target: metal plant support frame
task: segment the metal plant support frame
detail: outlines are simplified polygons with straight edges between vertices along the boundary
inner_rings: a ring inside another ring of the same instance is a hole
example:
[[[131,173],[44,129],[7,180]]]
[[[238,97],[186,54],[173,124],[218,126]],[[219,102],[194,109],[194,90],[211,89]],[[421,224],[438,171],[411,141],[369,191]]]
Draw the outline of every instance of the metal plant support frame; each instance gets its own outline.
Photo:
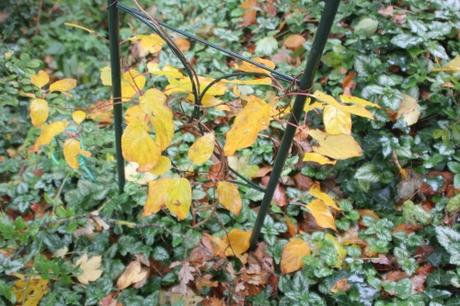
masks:
[[[123,129],[122,125],[121,82],[121,73],[119,47],[119,27],[118,16],[119,10],[128,13],[146,25],[156,33],[161,34],[162,30],[143,13],[135,9],[130,8],[120,3],[116,0],[108,0],[108,13],[112,85],[114,119],[115,141],[118,181],[119,193],[123,192],[125,183],[124,160],[122,155],[121,140]],[[272,77],[282,81],[296,83],[298,92],[307,93],[312,86],[319,63],[340,2],[340,0],[325,0],[325,5],[308,58],[305,70],[300,80],[265,66],[230,50],[225,49],[197,37],[191,34],[172,27],[162,22],[157,22],[160,26],[217,50],[229,56],[252,64],[267,71]],[[302,116],[306,95],[296,95],[292,111],[282,139],[280,147],[275,159],[267,187],[263,190],[258,186],[252,188],[265,192],[251,236],[250,243],[252,250],[256,245],[266,216],[287,157],[289,153],[298,123],[298,119]],[[196,106],[191,119],[200,114],[199,104],[204,94],[216,82],[208,85],[200,95],[199,88],[194,92]],[[187,64],[182,61],[185,69],[193,84],[194,75]],[[227,76],[235,76],[242,75],[242,73],[234,73]],[[176,56],[173,46],[167,44]],[[243,179],[240,174],[233,172]],[[251,181],[245,180],[252,185]]]

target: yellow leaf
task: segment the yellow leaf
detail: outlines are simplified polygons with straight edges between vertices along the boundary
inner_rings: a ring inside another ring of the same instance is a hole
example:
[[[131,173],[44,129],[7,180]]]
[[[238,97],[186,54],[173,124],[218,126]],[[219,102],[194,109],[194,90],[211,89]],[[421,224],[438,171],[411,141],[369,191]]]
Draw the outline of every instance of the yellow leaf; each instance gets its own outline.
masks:
[[[321,200],[317,199],[315,199],[308,204],[307,207],[318,225],[319,226],[323,228],[330,228],[335,230],[336,229],[335,222],[334,218],[330,211],[328,206]]]
[[[85,284],[95,281],[102,275],[101,262],[102,259],[101,256],[94,256],[88,259],[88,255],[85,253],[77,260],[75,265],[81,269],[81,273],[77,277],[80,283]]]
[[[421,111],[420,107],[416,99],[408,95],[404,94],[397,113],[397,119],[401,118],[405,121],[408,126],[410,126],[416,123],[420,117]]]
[[[184,178],[164,178],[149,182],[149,188],[148,197],[144,209],[144,217],[158,212],[165,205],[171,213],[179,220],[182,220],[186,218],[191,205],[191,186],[188,180]]]
[[[149,125],[151,117],[143,111],[140,105],[134,105],[126,110],[125,114],[124,114],[127,126],[128,125],[135,124],[141,124],[146,131],[150,131]]]
[[[34,145],[35,150],[39,150],[42,145],[48,145],[54,138],[55,137],[64,131],[68,124],[67,121],[63,120],[61,121],[56,121],[50,124],[43,124],[41,127],[41,132]]]
[[[122,74],[121,85],[122,97],[122,101],[125,102],[131,100],[134,96],[142,91],[145,85],[146,80],[143,74],[134,69],[131,69]]]
[[[174,67],[169,65],[165,65],[162,70],[160,69],[158,64],[153,62],[149,62],[147,65],[147,68],[149,72],[155,75],[168,77],[166,78],[171,79],[178,79],[186,77],[180,72],[180,70]]]
[[[341,135],[330,135],[319,130],[309,130],[309,135],[318,142],[319,146],[313,147],[313,150],[317,153],[336,159],[341,160],[361,156],[362,152],[361,148],[351,135],[339,134]]]
[[[238,85],[271,85],[272,83],[272,79],[268,77],[263,77],[263,78],[247,80],[240,80],[236,79],[232,80],[224,80],[225,83],[233,84]]]
[[[228,210],[235,215],[239,215],[242,207],[242,201],[238,189],[236,185],[232,183],[223,181],[217,183],[217,195],[218,199],[222,206]]]
[[[159,160],[161,152],[160,148],[150,136],[141,123],[132,123],[127,126],[122,135],[122,150],[123,156],[126,160],[138,163],[142,171],[147,171],[152,169],[156,165]]]
[[[341,95],[340,98],[343,103],[347,103],[354,104],[365,107],[367,106],[370,107],[374,107],[380,109],[382,108],[379,105],[366,100],[358,97],[346,95]]]
[[[47,101],[43,99],[32,99],[30,105],[30,114],[31,120],[33,125],[37,127],[45,123],[48,117],[49,110]]]
[[[238,70],[246,72],[253,72],[257,73],[270,74],[267,70],[260,68],[250,63],[246,62],[242,62],[241,65],[236,66],[235,69]],[[254,61],[267,67],[273,69],[275,68],[275,64],[271,61],[266,59],[260,58],[254,58]]]
[[[149,89],[144,92],[144,93],[139,99],[139,105],[141,108],[145,113],[153,115],[157,105],[164,105],[167,99],[167,98],[160,90],[156,89]]]
[[[352,122],[350,113],[344,112],[338,109],[331,105],[326,105],[323,111],[323,122],[325,126],[325,129],[328,134],[346,134],[350,135],[351,133]]]
[[[169,158],[165,156],[160,156],[160,158],[158,162],[153,169],[152,168],[149,172],[157,176],[159,176],[165,173],[171,169],[171,162]]]
[[[235,156],[230,156],[227,158],[229,166],[239,173],[246,177],[251,178],[256,176],[259,171],[259,167],[257,165],[253,164],[249,164],[249,158],[245,156],[242,156],[239,158]]]
[[[331,96],[319,91],[315,91],[313,95],[316,99],[322,102],[330,105],[344,112],[345,112],[363,117],[370,119],[373,119],[373,114],[369,111],[363,106],[357,105],[344,105],[338,102]]]
[[[334,248],[336,252],[336,260],[335,267],[340,269],[342,265],[345,258],[347,254],[346,250],[338,240],[334,236],[329,233],[325,233],[325,240],[329,242]]]
[[[326,157],[322,155],[317,153],[310,152],[308,153],[304,153],[303,161],[311,162],[315,162],[320,164],[323,165],[328,164],[333,165],[337,164],[335,160],[331,160]]]
[[[226,235],[224,240],[227,246],[225,253],[226,256],[234,256],[239,257],[245,253],[249,249],[251,232],[238,229],[234,228]]]
[[[436,69],[433,69],[433,71],[437,71],[454,72],[459,72],[460,70],[460,55],[457,55],[456,57],[440,68]]]
[[[310,247],[306,242],[299,238],[291,238],[288,242],[284,247],[282,252],[280,266],[281,266],[281,270],[283,274],[287,274],[299,270],[303,267],[303,257],[310,255]]]
[[[111,68],[108,66],[106,66],[100,69],[100,78],[104,86],[112,86],[111,75]]]
[[[319,102],[314,102],[312,103],[306,103],[304,107],[304,112],[306,113],[315,109],[321,110],[324,109],[324,104],[323,104]],[[308,102],[310,98],[307,98],[307,100]]]
[[[23,306],[35,306],[39,305],[41,299],[45,296],[48,291],[48,280],[46,280],[36,276],[28,277],[30,278],[25,279],[23,275],[18,275],[20,279],[15,282],[12,290],[16,298],[16,301]]]
[[[145,279],[148,275],[148,271],[145,267],[144,269],[141,265],[141,262],[137,259],[128,264],[128,265],[120,276],[117,281],[117,287],[119,290],[123,290],[131,285],[141,281]]]
[[[320,186],[318,183],[314,183],[308,191],[312,196],[323,201],[327,206],[332,207],[337,210],[341,210],[340,209],[336,204],[334,200],[327,194],[325,193],[320,190]]]
[[[255,142],[259,132],[264,129],[268,128],[270,122],[272,107],[264,101],[254,96],[248,96],[246,98],[248,102],[244,108],[240,111],[236,117],[230,130],[226,134],[226,142],[224,148],[224,155],[229,156],[234,155],[235,151],[251,146]]]
[[[154,54],[160,51],[162,47],[165,43],[161,37],[159,35],[155,34],[151,34],[147,35],[137,35],[129,39],[132,41],[137,42],[140,50],[140,56],[144,56],[150,53]]]
[[[153,109],[152,116],[150,116],[150,121],[152,125],[155,130],[155,142],[163,152],[171,143],[174,135],[174,127],[173,114],[171,110],[165,105],[156,104],[158,105]]]
[[[86,113],[83,111],[79,110],[72,112],[72,118],[77,125],[78,125],[83,121],[84,121],[86,117]]]
[[[164,92],[167,96],[175,93],[191,93],[193,88],[189,77],[184,77],[179,79],[168,79],[169,83],[166,87]],[[224,95],[227,90],[227,88],[224,81],[220,81],[211,87],[207,90],[205,95],[216,96],[220,96]],[[199,77],[200,85],[200,91],[203,91],[209,83],[215,80],[209,78]]]
[[[71,138],[69,138],[64,142],[63,149],[64,157],[68,165],[73,169],[78,169],[80,165],[78,157],[81,155],[88,157],[91,156],[91,153],[87,151],[81,149],[79,141]]]
[[[67,92],[73,89],[77,85],[77,81],[74,79],[63,79],[55,82],[50,85],[49,90],[51,92],[56,92],[54,91],[61,92]]]
[[[47,72],[43,70],[40,70],[35,74],[31,76],[31,83],[39,88],[41,88],[47,84],[49,83],[49,76]]]
[[[200,165],[204,163],[209,160],[214,150],[215,137],[213,132],[205,134],[199,138],[193,143],[188,152],[188,158],[192,161],[194,165]]]

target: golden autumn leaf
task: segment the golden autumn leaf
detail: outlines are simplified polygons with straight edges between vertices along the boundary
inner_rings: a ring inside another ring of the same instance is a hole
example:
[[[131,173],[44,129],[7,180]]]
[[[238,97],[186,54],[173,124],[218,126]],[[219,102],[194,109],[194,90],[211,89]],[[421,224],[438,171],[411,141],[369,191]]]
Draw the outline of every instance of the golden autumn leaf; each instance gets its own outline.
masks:
[[[45,296],[48,291],[48,287],[49,281],[36,276],[26,278],[22,275],[17,274],[19,278],[14,284],[12,290],[16,298],[16,301],[23,306],[35,306],[39,305],[41,299]]]
[[[122,74],[121,84],[122,100],[124,102],[131,100],[134,96],[142,91],[145,85],[146,80],[143,74],[139,72],[135,69],[130,69]]]
[[[250,240],[251,232],[238,229],[234,228],[225,236],[224,241],[227,246],[225,250],[225,256],[234,256],[239,257],[245,253],[249,249],[250,245]]]
[[[268,77],[263,77],[263,78],[244,80],[235,79],[231,80],[224,80],[225,84],[226,83],[237,85],[271,85],[272,83],[272,79]]]
[[[319,130],[309,130],[309,135],[318,142],[319,146],[312,147],[316,153],[330,157],[338,160],[349,159],[347,158],[357,157],[362,155],[362,151],[360,146],[354,139],[351,135],[339,134],[341,135],[330,135]]]
[[[174,42],[178,47],[180,51],[185,52],[189,50],[191,46],[190,41],[185,38],[181,37],[177,37],[179,38],[174,39]]]
[[[217,183],[217,196],[219,201],[221,205],[235,215],[239,215],[242,207],[242,201],[238,189],[236,185],[232,183],[223,181]]]
[[[434,69],[433,70],[433,71],[437,71],[452,72],[459,72],[460,70],[460,55],[457,55],[455,58],[450,61],[440,68]]]
[[[364,107],[372,107],[380,109],[382,108],[377,104],[371,102],[359,97],[347,95],[341,95],[340,98],[343,103],[355,104]]]
[[[316,99],[322,102],[332,106],[342,111],[342,112],[346,112],[352,114],[370,119],[374,118],[372,113],[363,106],[362,106],[358,104],[349,105],[345,105],[340,103],[333,97],[324,93],[319,91],[314,91],[313,95]]]
[[[148,197],[144,207],[144,217],[158,212],[165,205],[171,213],[179,220],[183,220],[187,217],[191,204],[191,186],[188,180],[184,178],[163,178],[149,182],[149,186]]]
[[[226,134],[226,140],[224,148],[224,153],[226,156],[230,156],[234,155],[235,151],[251,146],[255,142],[259,132],[269,127],[272,110],[272,106],[260,99],[254,96],[248,96],[246,105],[237,115],[230,130]]]
[[[316,183],[312,185],[308,191],[312,196],[323,201],[326,205],[333,208],[337,210],[341,210],[340,209],[336,204],[335,202],[328,194],[321,191],[319,183]]]
[[[336,161],[335,160],[331,160],[324,156],[320,154],[312,152],[307,152],[309,153],[304,153],[303,161],[310,162],[314,162],[323,165],[329,164],[330,165],[335,165],[336,163]]]
[[[323,112],[323,121],[325,129],[328,134],[346,134],[350,135],[351,133],[352,122],[350,113],[344,112],[338,109],[331,105],[325,105]]]
[[[335,230],[336,228],[335,224],[335,220],[327,205],[321,200],[319,199],[315,199],[308,204],[307,207],[310,212],[318,225],[319,226],[323,228],[330,228]]]
[[[401,118],[405,121],[408,126],[415,124],[418,120],[420,116],[421,112],[421,108],[416,99],[408,95],[404,94],[397,113],[397,119]]]
[[[37,150],[43,145],[48,145],[54,138],[55,137],[64,131],[68,124],[69,123],[65,120],[60,120],[62,121],[56,121],[50,124],[43,124],[41,127],[41,132],[34,145],[34,149]]]
[[[79,110],[72,112],[72,118],[74,122],[78,125],[86,119],[86,113],[83,111]]]
[[[308,244],[303,240],[299,238],[291,238],[288,242],[284,247],[282,252],[280,265],[282,274],[286,274],[300,270],[303,266],[303,257],[309,256],[311,252]]]
[[[167,97],[160,90],[152,88],[145,91],[143,95],[139,98],[139,105],[144,112],[148,114],[153,115],[155,110],[158,105],[164,105],[167,99]]]
[[[94,256],[88,259],[88,255],[85,253],[76,261],[75,265],[81,269],[81,273],[77,277],[78,281],[83,284],[87,284],[90,282],[96,281],[102,274],[101,264],[102,258],[101,256]]]
[[[178,93],[192,93],[193,86],[191,81],[189,77],[185,77],[179,78],[168,78],[169,83],[166,87],[164,93],[167,95]],[[219,81],[211,87],[206,91],[205,95],[214,96],[220,96],[224,95],[227,90],[227,86],[226,86],[224,81]],[[214,79],[210,78],[202,77],[198,77],[200,84],[200,91],[202,92]]]
[[[124,114],[126,123],[127,125],[136,124],[141,124],[146,131],[150,131],[151,130],[149,126],[150,122],[150,116],[144,112],[140,106],[141,105],[136,105],[129,107]]]
[[[111,68],[108,66],[106,66],[100,69],[100,78],[104,86],[112,86],[111,75]]]
[[[204,163],[209,160],[212,155],[214,148],[215,136],[213,132],[209,132],[211,133],[207,133],[200,137],[193,143],[188,152],[188,158],[192,161],[194,165],[200,165]]]
[[[159,160],[161,152],[160,148],[150,136],[141,123],[134,122],[128,125],[124,131],[122,137],[122,150],[123,156],[126,160],[138,163],[141,171],[149,171],[156,165]]]
[[[155,109],[152,116],[150,117],[150,121],[155,131],[155,142],[162,151],[166,149],[171,143],[173,139],[174,133],[174,127],[173,114],[171,110],[165,105],[159,105]]]
[[[47,84],[49,83],[49,76],[47,72],[43,70],[40,70],[35,74],[31,76],[31,83],[39,88],[41,88]]]
[[[31,119],[32,124],[37,127],[45,123],[48,117],[49,109],[47,101],[43,99],[37,99],[39,98],[35,99],[32,99],[30,105],[29,112]]]
[[[144,56],[150,53],[154,54],[155,53],[159,52],[165,43],[164,41],[159,35],[155,34],[149,34],[147,35],[137,35],[131,38],[130,37],[130,41],[137,42],[140,50],[140,56]]]
[[[141,281],[145,279],[148,275],[148,269],[144,268],[141,266],[141,262],[137,259],[128,264],[128,265],[120,276],[117,281],[117,287],[119,290],[123,290],[131,285]]]
[[[171,79],[178,79],[186,77],[180,72],[180,70],[172,66],[168,65],[166,65],[162,68],[160,68],[158,64],[154,62],[148,62],[147,67],[148,71],[153,74],[159,76],[164,76],[168,78],[168,80]]]
[[[81,149],[80,143],[81,142],[77,140],[72,138],[68,138],[64,143],[63,148],[63,150],[65,160],[69,166],[73,169],[78,169],[80,165],[79,160],[79,155],[82,155],[86,157],[90,157],[91,153],[87,151]]]
[[[289,35],[283,43],[283,45],[287,48],[294,50],[300,47],[304,44],[306,40],[305,39],[302,35],[296,34],[292,34],[294,35]]]
[[[155,167],[150,170],[149,172],[154,175],[159,176],[165,173],[170,170],[172,165],[170,160],[168,157],[164,156],[160,156],[160,158]]]
[[[49,90],[51,92],[67,92],[71,90],[76,87],[77,83],[78,82],[74,79],[73,79],[67,78],[69,79],[65,79],[59,80],[55,82],[50,85]]]
[[[242,62],[241,65],[237,65],[234,69],[246,72],[252,72],[257,73],[268,74],[270,73],[266,70],[262,68],[260,68],[248,62]],[[257,57],[258,58],[254,58],[254,61],[265,66],[269,68],[274,69],[276,65],[272,61],[265,59]]]

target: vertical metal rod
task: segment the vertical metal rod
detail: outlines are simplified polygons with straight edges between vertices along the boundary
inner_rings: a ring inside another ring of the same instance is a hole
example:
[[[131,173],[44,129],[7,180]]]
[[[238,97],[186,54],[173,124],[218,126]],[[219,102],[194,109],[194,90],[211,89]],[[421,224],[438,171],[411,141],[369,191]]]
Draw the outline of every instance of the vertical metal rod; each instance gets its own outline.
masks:
[[[250,240],[251,248],[254,249],[257,243],[259,235],[269,208],[277,185],[294,137],[298,120],[302,116],[306,96],[302,95],[296,96],[292,112],[281,143],[279,151],[275,159],[273,168],[257,217]],[[311,50],[309,54],[305,70],[300,81],[299,86],[300,90],[305,91],[310,89],[313,84],[315,74],[319,65],[322,54],[340,2],[340,0],[326,0],[325,8],[322,14],[318,28],[316,32]]]
[[[117,166],[118,184],[119,192],[123,193],[125,183],[124,160],[122,155],[121,140],[123,129],[122,130],[123,111],[121,97],[122,97],[121,88],[121,73],[119,49],[119,26],[117,0],[108,0],[108,10],[109,32],[110,49],[111,69],[112,90],[113,100],[115,143]]]

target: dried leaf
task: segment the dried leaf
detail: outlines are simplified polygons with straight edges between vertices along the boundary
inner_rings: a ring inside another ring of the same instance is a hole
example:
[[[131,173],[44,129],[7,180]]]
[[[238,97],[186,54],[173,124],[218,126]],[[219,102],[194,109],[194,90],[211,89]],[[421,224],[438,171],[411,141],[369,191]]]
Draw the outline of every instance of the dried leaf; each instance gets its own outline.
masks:
[[[30,105],[30,115],[32,124],[37,127],[45,123],[48,117],[49,109],[47,101],[43,99],[32,99]]]
[[[23,275],[18,275],[20,279],[15,282],[12,290],[15,296],[18,303],[21,303],[22,306],[35,306],[39,305],[41,299],[45,296],[48,291],[48,280],[43,279],[39,277],[34,276],[26,279]]]
[[[123,290],[131,285],[141,281],[145,279],[148,275],[148,270],[144,268],[143,269],[139,260],[135,260],[128,264],[128,265],[120,276],[117,281],[117,287],[119,290]]]
[[[300,47],[304,44],[306,40],[305,39],[302,35],[296,34],[292,34],[294,35],[289,35],[283,43],[283,45],[287,48],[294,50]]]
[[[227,156],[232,156],[237,150],[251,146],[256,140],[258,133],[262,130],[267,128],[270,122],[272,107],[264,101],[254,96],[249,96],[247,99],[248,103],[237,115],[231,128],[226,135],[226,142],[224,148],[224,154]]]
[[[184,178],[164,178],[149,182],[149,188],[148,197],[144,207],[144,217],[158,212],[163,206],[166,206],[170,212],[180,220],[184,220],[187,216],[191,205],[192,195],[191,186],[188,180]]]
[[[403,95],[403,99],[400,103],[400,105],[397,114],[397,119],[401,118],[405,121],[408,126],[410,126],[416,123],[420,117],[421,111],[420,107],[416,99],[408,95]]]
[[[189,41],[187,39],[180,37],[175,39],[174,38],[174,43],[178,46],[180,51],[185,52],[189,50],[191,45]]]
[[[258,6],[257,0],[246,0],[241,4],[241,8],[244,8],[243,21],[242,25],[245,26],[249,26],[256,23],[256,17]]]
[[[303,267],[303,257],[310,255],[310,247],[306,242],[299,238],[291,238],[285,246],[282,252],[281,259],[281,270],[283,274],[286,274],[297,271]]]
[[[319,146],[313,147],[313,150],[317,153],[336,159],[341,160],[361,156],[362,152],[361,148],[351,135],[339,134],[341,135],[330,135],[319,130],[310,130],[308,134],[318,142]]]
[[[210,159],[214,150],[215,137],[213,132],[205,134],[196,140],[190,148],[188,152],[188,158],[192,161],[194,165],[200,165],[204,163]]]
[[[317,199],[315,199],[308,204],[307,207],[318,225],[319,226],[323,228],[330,228],[335,230],[336,229],[335,222],[334,218],[330,211],[328,206],[321,200]]]
[[[242,201],[238,189],[236,185],[232,183],[223,181],[217,183],[217,195],[218,199],[222,206],[228,210],[235,215],[239,215],[242,207]]]
[[[43,70],[40,70],[35,74],[31,76],[31,83],[39,88],[41,88],[47,84],[49,83],[49,76],[47,72]]]
[[[94,256],[88,259],[88,255],[85,253],[76,261],[75,265],[83,271],[77,276],[77,278],[81,284],[87,284],[96,280],[101,276],[103,272],[101,268],[101,264],[102,256]]]
[[[74,79],[62,79],[51,84],[49,88],[49,91],[52,92],[67,92],[71,90],[76,87],[77,83],[78,82]]]

